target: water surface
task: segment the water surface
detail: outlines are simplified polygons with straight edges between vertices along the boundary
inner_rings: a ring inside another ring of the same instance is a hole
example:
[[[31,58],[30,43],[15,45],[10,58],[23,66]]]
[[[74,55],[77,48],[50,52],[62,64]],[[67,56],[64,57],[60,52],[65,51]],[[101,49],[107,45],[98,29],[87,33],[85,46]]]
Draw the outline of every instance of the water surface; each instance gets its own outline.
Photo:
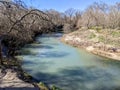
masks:
[[[42,81],[48,84],[49,86],[54,85],[55,85],[63,89],[64,90],[120,90],[120,62],[118,61],[112,60],[108,60],[108,59],[93,55],[82,50],[80,50],[71,46],[67,45],[63,43],[58,40],[60,35],[61,34],[55,34],[53,35],[48,35],[38,36],[36,40],[39,43],[35,43],[27,45],[22,49],[23,54],[19,57],[22,57],[23,59],[23,66],[22,64],[23,69],[27,71],[30,74],[36,79],[39,81]]]

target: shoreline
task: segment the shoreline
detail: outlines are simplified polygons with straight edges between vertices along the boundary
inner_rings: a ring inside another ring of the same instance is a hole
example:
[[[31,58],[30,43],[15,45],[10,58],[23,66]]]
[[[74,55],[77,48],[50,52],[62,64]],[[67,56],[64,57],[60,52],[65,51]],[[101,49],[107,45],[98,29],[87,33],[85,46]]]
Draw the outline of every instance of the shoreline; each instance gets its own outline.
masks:
[[[26,74],[21,67],[21,62],[19,60],[15,59],[13,59],[13,58],[9,60],[5,58],[4,59],[4,63],[3,61],[4,65],[2,67],[1,65],[0,73],[1,79],[0,77],[1,85],[0,83],[0,88],[8,88],[11,87],[9,88],[13,87],[11,88],[19,87],[17,88],[23,87],[27,87],[34,88],[35,86],[34,85],[30,80],[31,77],[26,75]]]
[[[75,38],[75,36],[74,35],[66,34],[64,36],[63,34],[63,38],[62,36],[60,40],[64,43],[68,44],[74,47],[76,47],[80,49],[84,49],[84,50],[93,54],[96,55],[106,58],[120,61],[120,55],[119,57],[118,53],[108,52],[98,48],[95,48],[95,46],[89,45],[89,42],[88,44],[87,42],[87,40],[83,40],[80,38]],[[81,42],[88,45],[88,46],[80,44]]]
[[[3,66],[0,66],[0,80],[1,84],[0,85],[0,90],[1,88],[5,89],[14,88],[12,89],[16,88],[20,88],[22,90],[22,89],[25,90],[23,89],[27,90],[31,89],[36,90],[52,90],[57,89],[59,90],[59,88],[54,85],[50,87],[46,84],[45,83],[40,81],[39,83],[37,80],[36,80],[30,75],[25,71],[23,69],[21,66],[21,64],[22,60],[18,58],[15,58],[14,56],[10,58],[3,58],[4,64]],[[32,42],[27,43],[27,44],[34,43],[34,42],[37,43],[35,40],[36,36],[37,38],[36,34],[33,39],[34,39]],[[15,55],[18,55],[22,53],[20,52],[14,51],[18,53]],[[17,80],[16,85],[14,82]],[[5,81],[10,81],[9,83]],[[42,34],[37,34],[40,35]],[[12,65],[9,64],[11,63]],[[22,45],[21,47],[23,47]],[[4,81],[6,82],[3,82]]]
[[[9,89],[11,90],[11,88],[14,89],[19,88],[17,89],[30,90],[28,89],[32,90],[30,89],[35,90],[49,90],[49,87],[42,82],[33,81],[34,78],[22,69],[21,65],[21,61],[15,58],[13,59],[12,57],[12,61],[7,59],[4,59],[4,65],[2,66],[0,66],[0,79],[1,85],[0,83],[0,88],[7,89],[5,90]]]

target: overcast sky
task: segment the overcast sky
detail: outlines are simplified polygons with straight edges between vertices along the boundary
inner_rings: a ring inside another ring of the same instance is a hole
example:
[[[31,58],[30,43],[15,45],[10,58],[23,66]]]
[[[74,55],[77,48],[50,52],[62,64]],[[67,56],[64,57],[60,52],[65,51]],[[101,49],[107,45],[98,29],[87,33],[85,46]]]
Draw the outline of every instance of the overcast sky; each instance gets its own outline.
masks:
[[[36,8],[44,10],[47,9],[54,9],[58,11],[62,12],[70,8],[78,9],[83,10],[85,9],[90,5],[95,2],[104,2],[110,5],[117,3],[115,2],[120,2],[120,0],[21,0],[24,1],[27,6],[31,6]]]

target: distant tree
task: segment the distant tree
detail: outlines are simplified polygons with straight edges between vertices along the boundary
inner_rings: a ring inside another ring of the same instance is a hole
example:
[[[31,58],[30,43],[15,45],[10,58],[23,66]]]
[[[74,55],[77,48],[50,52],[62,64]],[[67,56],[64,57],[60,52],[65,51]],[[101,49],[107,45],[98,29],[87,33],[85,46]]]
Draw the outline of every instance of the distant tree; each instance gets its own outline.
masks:
[[[115,29],[116,28],[120,28],[120,7],[118,2],[116,5],[112,6],[110,6],[110,10],[108,16],[108,21],[109,23],[108,24],[109,28]]]
[[[64,18],[67,23],[72,23],[73,18],[75,14],[76,10],[72,8],[69,9],[64,12],[65,14]]]
[[[51,19],[53,23],[54,21],[54,24],[59,25],[63,24],[63,20],[62,13],[59,12],[55,10],[51,9],[46,11],[45,11],[49,16]]]

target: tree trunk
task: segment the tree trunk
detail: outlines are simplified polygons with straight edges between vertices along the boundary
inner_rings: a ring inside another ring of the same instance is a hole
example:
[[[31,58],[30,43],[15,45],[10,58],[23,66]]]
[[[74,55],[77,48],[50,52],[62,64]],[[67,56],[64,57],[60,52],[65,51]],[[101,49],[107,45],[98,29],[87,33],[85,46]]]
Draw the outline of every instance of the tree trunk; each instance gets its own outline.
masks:
[[[2,46],[0,41],[0,65],[3,65],[2,58],[3,60],[2,55]]]

